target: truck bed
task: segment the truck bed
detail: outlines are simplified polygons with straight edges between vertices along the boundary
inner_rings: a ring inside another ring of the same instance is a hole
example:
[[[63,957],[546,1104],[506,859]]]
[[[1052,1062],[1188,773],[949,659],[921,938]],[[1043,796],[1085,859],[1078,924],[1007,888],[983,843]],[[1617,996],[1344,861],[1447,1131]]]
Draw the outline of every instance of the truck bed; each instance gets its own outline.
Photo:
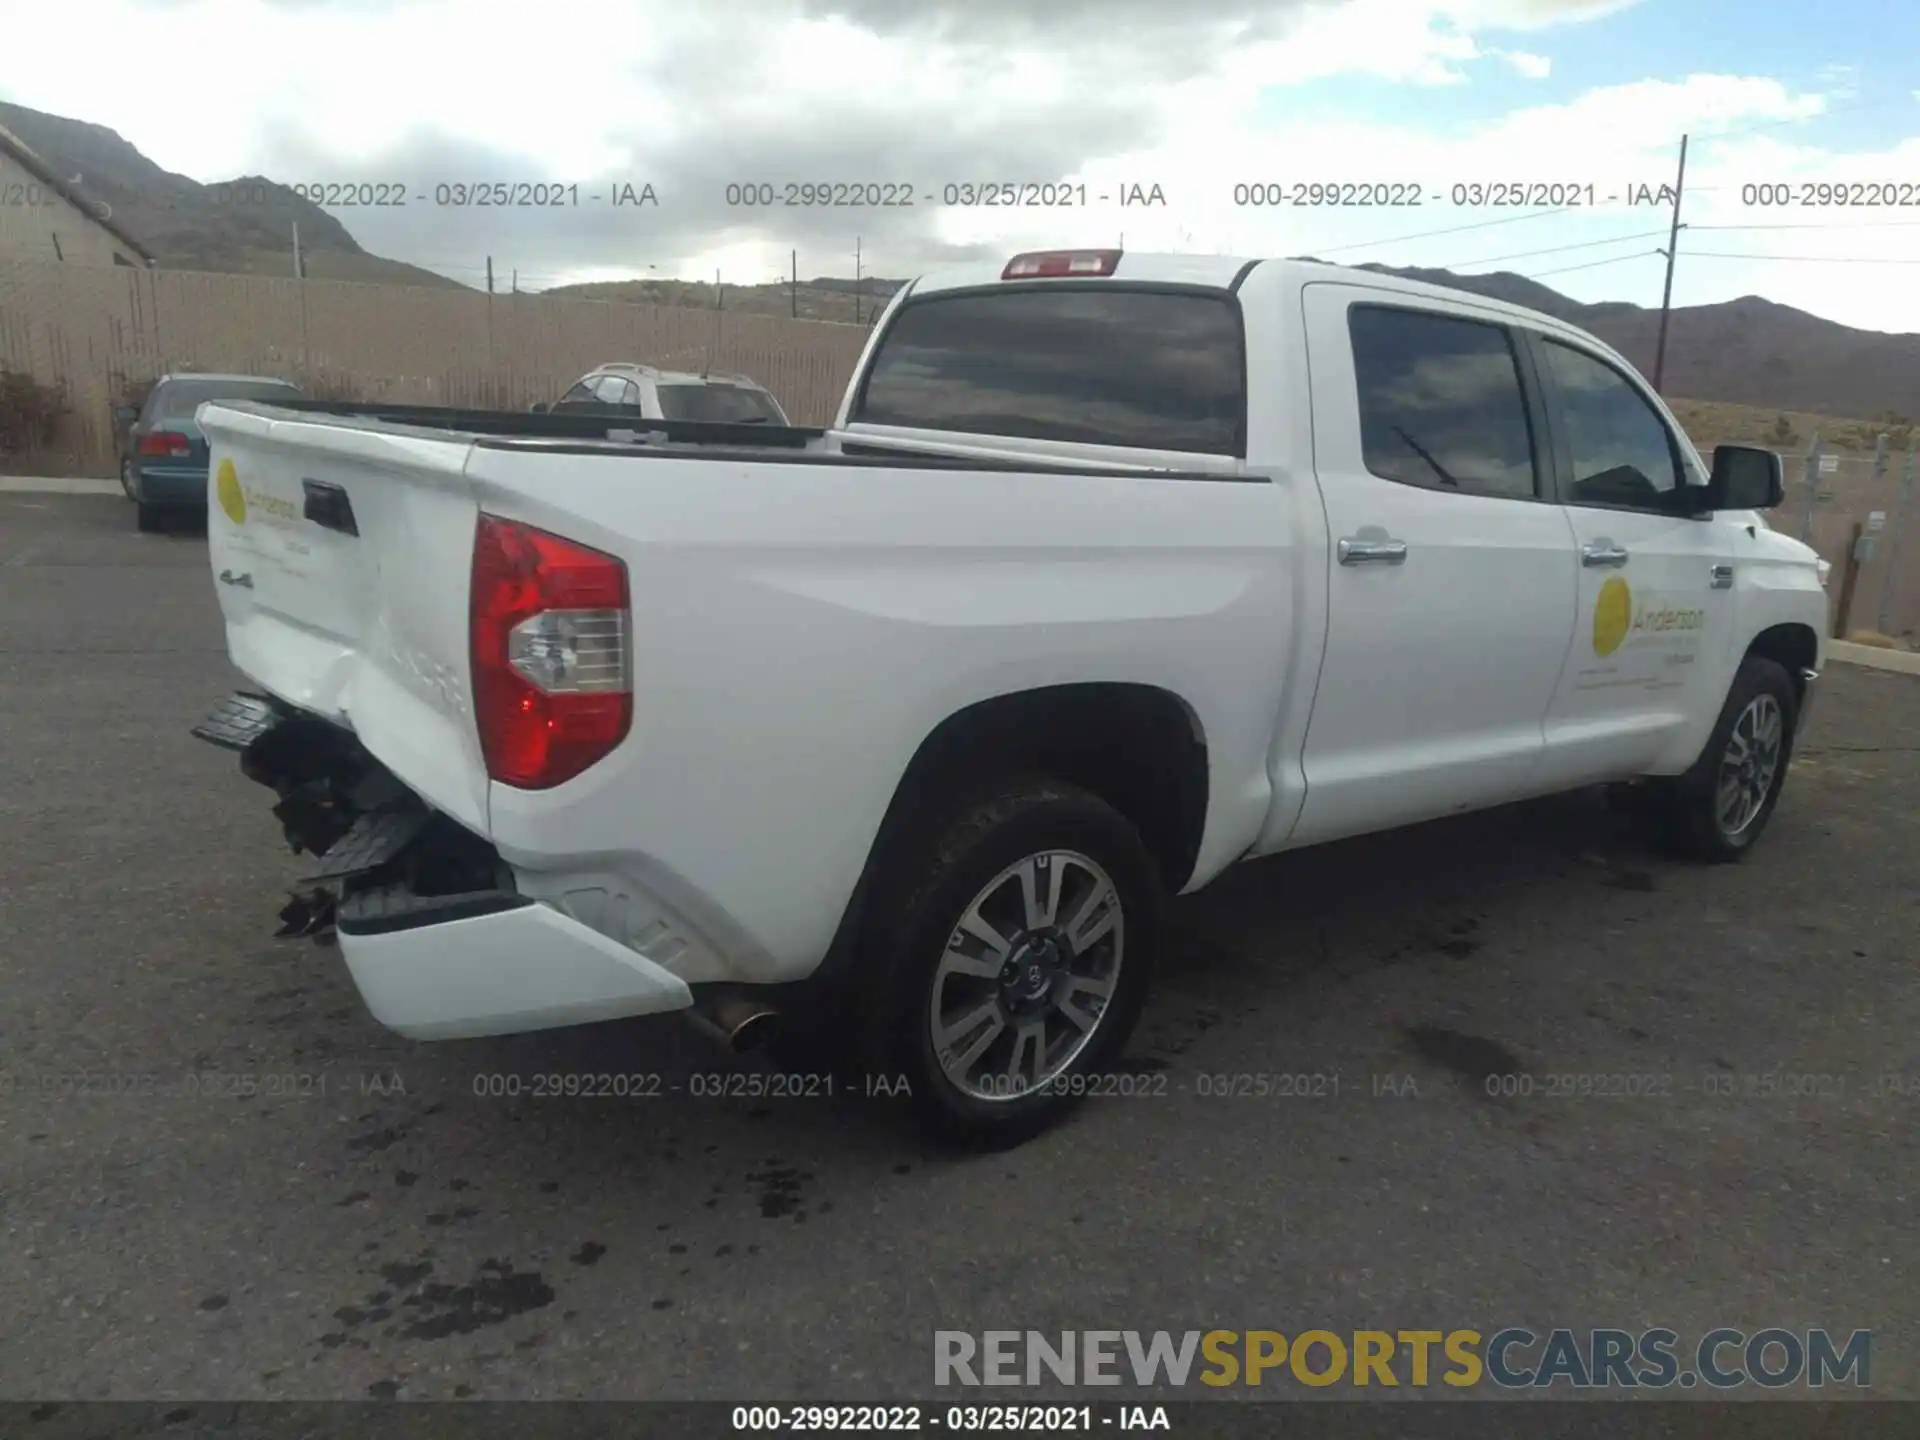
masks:
[[[1267,810],[1265,756],[1297,627],[1325,593],[1325,531],[1311,478],[1224,462],[1210,472],[895,452],[887,436],[867,455],[731,443],[698,422],[661,427],[680,438],[648,445],[611,437],[606,420],[402,406],[220,403],[202,409],[217,478],[209,507],[208,560],[233,662],[260,694],[343,728],[423,803],[495,847],[526,891],[617,910],[634,885],[665,888],[738,978],[800,973],[820,959],[908,759],[945,718],[1008,689],[1095,679],[1184,695],[1222,776],[1208,813],[1233,818],[1220,844],[1232,849]],[[539,530],[619,560],[629,578],[634,707],[632,735],[589,774],[545,792],[493,782],[482,749],[472,684],[472,587],[480,516]],[[842,431],[817,437],[825,444],[867,439]]]
[[[273,417],[276,413],[357,422],[360,428],[403,433],[422,432],[487,448],[567,454],[600,454],[611,448],[725,461],[778,461],[785,463],[996,472],[1130,476],[1217,481],[1265,481],[1265,474],[1233,474],[1066,458],[1049,460],[924,449],[907,442],[860,437],[827,428],[613,417],[343,401],[303,400],[268,405],[256,402],[221,402],[222,408]]]
[[[647,436],[647,440],[620,440],[616,443],[666,443],[681,446],[745,445],[757,449],[802,449],[821,440],[829,433],[823,428],[700,421],[658,420],[590,414],[563,414],[345,401],[302,400],[275,404],[273,409],[370,421],[413,428],[460,432],[475,439],[607,441],[623,436]]]

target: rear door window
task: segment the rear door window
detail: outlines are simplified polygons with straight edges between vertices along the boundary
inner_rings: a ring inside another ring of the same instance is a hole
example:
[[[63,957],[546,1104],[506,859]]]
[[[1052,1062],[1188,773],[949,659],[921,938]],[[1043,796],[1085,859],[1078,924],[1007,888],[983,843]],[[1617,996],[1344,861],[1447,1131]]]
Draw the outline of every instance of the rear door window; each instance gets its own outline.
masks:
[[[1365,467],[1374,475],[1408,485],[1505,498],[1533,498],[1538,494],[1531,429],[1511,336],[1502,326],[1435,312],[1357,304],[1349,313]]]
[[[949,432],[1229,456],[1244,455],[1246,397],[1244,336],[1237,299],[1221,291],[1116,288],[1078,282],[1050,287],[1020,287],[932,296],[903,304],[880,341],[851,418],[856,422]]]

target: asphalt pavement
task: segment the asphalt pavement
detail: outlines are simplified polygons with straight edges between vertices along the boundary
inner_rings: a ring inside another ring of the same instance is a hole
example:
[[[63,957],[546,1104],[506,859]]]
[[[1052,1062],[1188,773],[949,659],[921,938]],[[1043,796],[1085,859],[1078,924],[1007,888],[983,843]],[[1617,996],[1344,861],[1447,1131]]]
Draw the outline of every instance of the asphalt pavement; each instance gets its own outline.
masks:
[[[1559,798],[1245,866],[1177,907],[1177,939],[1127,1068],[1137,1094],[1098,1099],[1027,1147],[983,1158],[928,1149],[890,1102],[778,1079],[759,1062],[731,1061],[674,1018],[431,1046],[394,1037],[364,1013],[335,950],[270,938],[285,887],[296,875],[262,791],[187,730],[232,687],[201,535],[140,536],[122,498],[0,493],[0,1337],[0,1398],[879,1398],[933,1395],[933,1331],[1592,1327],[1872,1329],[1876,1395],[1917,1396],[1914,1215],[1920,1204],[1919,678],[1836,665],[1770,833],[1744,864],[1700,869],[1664,859],[1590,795]],[[1500,1094],[1489,1074],[1525,1075],[1533,1093]]]

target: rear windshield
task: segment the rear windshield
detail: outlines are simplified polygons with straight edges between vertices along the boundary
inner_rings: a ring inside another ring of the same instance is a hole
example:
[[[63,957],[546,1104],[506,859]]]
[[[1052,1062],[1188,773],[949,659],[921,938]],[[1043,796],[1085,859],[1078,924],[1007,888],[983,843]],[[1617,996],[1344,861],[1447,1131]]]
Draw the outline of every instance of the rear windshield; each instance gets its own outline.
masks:
[[[1244,341],[1236,299],[1219,291],[1165,292],[1098,288],[1081,282],[1066,286],[969,292],[905,303],[880,341],[853,416],[854,421],[944,431],[1232,456],[1244,450],[1245,380]]]
[[[769,394],[761,390],[731,385],[661,384],[657,391],[663,419],[736,423],[784,424],[784,420]]]
[[[211,400],[233,399],[284,400],[300,398],[300,392],[292,385],[266,380],[209,380],[170,381],[156,389],[152,405],[153,419],[190,419],[201,404]]]

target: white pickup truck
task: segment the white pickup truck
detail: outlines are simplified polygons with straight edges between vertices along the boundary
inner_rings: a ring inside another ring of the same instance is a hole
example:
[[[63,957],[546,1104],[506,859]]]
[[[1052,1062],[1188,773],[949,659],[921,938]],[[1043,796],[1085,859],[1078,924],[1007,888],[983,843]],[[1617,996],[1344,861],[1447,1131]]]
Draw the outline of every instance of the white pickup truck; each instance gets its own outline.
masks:
[[[906,1082],[930,1123],[975,1138],[1031,1134],[1117,1061],[1144,1002],[1169,895],[1201,888],[1235,861],[1577,787],[1615,783],[1687,853],[1735,859],[1769,822],[1822,665],[1828,606],[1816,554],[1760,519],[1783,493],[1776,455],[1724,446],[1705,467],[1669,411],[1620,355],[1544,315],[1447,290],[1320,264],[1077,250],[922,277],[891,301],[830,430],[734,427],[328,404],[211,403],[210,554],[232,660],[255,683],[196,728],[276,792],[289,841],[319,858],[282,931],[334,937],[372,1014],[413,1038],[471,1037],[685,1009],[745,1046],[772,1016]]]

